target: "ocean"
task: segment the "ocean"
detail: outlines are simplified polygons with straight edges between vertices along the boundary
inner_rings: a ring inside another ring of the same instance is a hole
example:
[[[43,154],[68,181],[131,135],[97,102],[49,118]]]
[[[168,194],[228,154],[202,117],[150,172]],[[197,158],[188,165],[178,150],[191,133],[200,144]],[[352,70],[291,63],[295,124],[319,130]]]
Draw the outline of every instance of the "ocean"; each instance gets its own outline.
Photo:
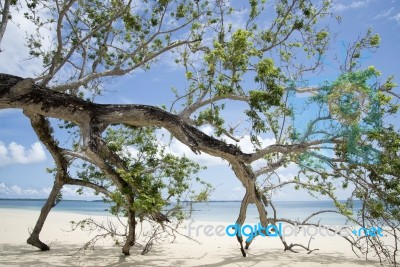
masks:
[[[209,221],[233,223],[236,221],[240,206],[240,202],[226,201],[211,201],[207,203],[197,203],[193,205],[192,219],[195,221]],[[277,212],[277,217],[295,220],[303,220],[311,214],[318,211],[327,209],[332,210],[336,210],[332,201],[278,201],[274,203]],[[88,215],[109,215],[110,204],[99,201],[67,200],[63,200],[52,209],[55,211],[65,211]],[[35,210],[39,211],[46,200],[22,199],[0,199],[0,208],[19,209]],[[328,225],[343,225],[348,223],[344,217],[338,214],[332,213],[318,215],[310,221]],[[247,216],[246,223],[258,223],[258,214],[255,205],[249,205]],[[359,201],[354,203],[353,213],[356,214],[361,206],[361,202]],[[271,209],[268,207],[269,217],[273,214]]]

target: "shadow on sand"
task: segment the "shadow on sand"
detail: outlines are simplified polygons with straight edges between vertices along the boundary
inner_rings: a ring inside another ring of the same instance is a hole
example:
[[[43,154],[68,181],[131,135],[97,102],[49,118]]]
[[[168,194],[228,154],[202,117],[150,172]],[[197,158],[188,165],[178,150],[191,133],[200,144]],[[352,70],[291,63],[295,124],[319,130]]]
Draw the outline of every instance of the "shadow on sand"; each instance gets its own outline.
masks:
[[[5,266],[116,266],[206,266],[210,267],[223,266],[263,266],[276,267],[280,266],[291,267],[297,266],[301,263],[305,266],[361,266],[365,267],[380,266],[378,263],[370,262],[360,259],[353,259],[339,253],[297,254],[290,252],[285,252],[280,249],[272,249],[267,252],[260,250],[248,250],[249,254],[247,258],[243,258],[237,250],[232,245],[232,250],[224,249],[216,249],[211,247],[209,252],[197,253],[196,257],[189,255],[180,255],[178,251],[174,251],[170,249],[154,248],[148,255],[142,256],[139,250],[133,248],[131,257],[126,257],[120,254],[120,248],[116,247],[103,247],[99,246],[94,250],[89,250],[83,253],[75,254],[80,249],[76,245],[60,244],[54,244],[50,251],[42,252],[34,248],[24,244],[19,245],[0,244],[0,265]]]

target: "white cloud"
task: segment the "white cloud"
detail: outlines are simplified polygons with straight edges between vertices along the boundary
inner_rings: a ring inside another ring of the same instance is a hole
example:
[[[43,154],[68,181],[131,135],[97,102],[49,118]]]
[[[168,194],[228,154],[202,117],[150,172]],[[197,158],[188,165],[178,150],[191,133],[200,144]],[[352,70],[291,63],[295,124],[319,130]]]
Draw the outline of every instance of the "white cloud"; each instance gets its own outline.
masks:
[[[249,15],[249,8],[244,8],[235,12],[234,12],[232,16],[227,18],[226,19],[225,25],[224,25],[227,30],[229,26],[230,25],[231,25],[233,30],[232,32],[234,32],[238,29],[242,29],[246,27],[246,25]]]
[[[23,188],[17,185],[8,186],[4,183],[0,183],[0,195],[12,196],[17,197],[43,197],[48,195],[51,189],[52,188],[33,189],[35,188]]]
[[[398,14],[390,18],[395,20],[397,20],[395,21],[400,22],[400,13],[398,13]]]
[[[173,139],[169,145],[168,143],[170,135],[166,130],[161,130],[158,135],[161,142],[167,144],[167,148],[169,152],[177,156],[182,156],[184,155],[190,159],[204,166],[210,166],[227,165],[227,162],[218,157],[215,157],[202,152],[201,154],[196,154],[187,146],[179,141],[180,140]],[[252,153],[255,151],[255,147],[251,142],[249,135],[244,135],[240,140],[240,142],[236,142],[230,138],[226,138],[226,143],[231,144],[238,145],[244,153]],[[263,148],[276,142],[274,138],[258,138]],[[212,136],[214,132],[212,127],[208,126],[204,126],[199,129],[206,134]],[[164,134],[164,138],[161,137],[161,134]],[[133,154],[134,151],[129,151]],[[237,135],[236,138],[240,138]]]
[[[361,8],[367,6],[367,5],[369,1],[354,1],[349,4],[346,4],[338,3],[333,6],[333,9],[336,11],[343,11],[351,9],[356,9]]]
[[[182,143],[178,140],[174,138],[170,143],[170,136],[169,132],[164,129],[162,129],[157,132],[157,136],[161,146],[165,146],[166,152],[180,157],[185,156],[194,161],[204,166],[208,166],[227,165],[226,161],[224,161],[218,157],[214,157],[205,153],[196,154],[187,146]],[[137,149],[133,146],[128,146],[123,149],[122,154],[124,156],[128,156],[133,158],[137,158],[139,153]],[[201,127],[201,130],[208,135],[212,135],[213,131],[212,127],[208,126],[203,126],[205,127]]]
[[[297,164],[293,163],[291,163],[286,166],[287,167],[281,167],[276,170],[276,173],[279,175],[281,182],[285,182],[288,181],[293,180],[295,176],[296,176],[300,169]]]
[[[207,166],[227,165],[227,163],[225,162],[220,158],[209,155],[205,153],[197,154],[194,153],[190,148],[179,141],[175,139],[174,139],[169,147],[170,152],[175,155],[179,156],[183,156],[184,155],[190,159],[200,164],[200,165]]]
[[[185,156],[201,165],[206,166],[226,166],[228,165],[227,161],[221,159],[221,158],[212,156],[202,152],[200,154],[196,154],[187,146],[176,139],[170,140],[170,136],[169,132],[164,129],[162,129],[156,133],[160,142],[160,143],[166,145],[167,152],[171,153],[176,156]],[[255,148],[250,139],[250,135],[245,135],[241,137],[237,136],[234,137],[240,139],[239,143],[229,138],[225,138],[225,141],[229,144],[238,145],[244,153],[251,153],[255,152]],[[262,147],[265,147],[276,143],[275,138],[262,138],[258,137]],[[210,136],[214,136],[214,131],[212,127],[207,125],[200,127],[201,131]],[[132,147],[126,148],[131,154],[133,156],[137,155],[136,149]],[[255,163],[259,163],[258,161]]]
[[[24,188],[20,186],[16,185],[7,185],[4,183],[0,183],[0,197],[21,198],[47,198],[51,191],[51,187],[44,187],[39,189],[33,188]],[[77,186],[64,186],[62,189],[63,199],[99,199],[99,196],[95,196],[94,190],[88,188],[84,188],[81,195],[76,192],[79,187]]]
[[[236,145],[238,145],[244,153],[251,153],[255,152],[255,148],[251,141],[250,135],[245,135],[239,140],[241,141],[237,143],[232,140],[233,139],[228,139],[227,142],[228,143]],[[276,140],[273,138],[263,138],[259,137],[258,139],[260,143],[262,148],[264,148],[268,146],[276,143]]]
[[[10,188],[10,191],[14,192],[16,194],[20,195],[23,191],[21,187],[14,185]]]
[[[34,142],[28,150],[23,146],[12,141],[7,147],[3,142],[0,141],[0,167],[5,166],[11,164],[24,164],[37,163],[46,160],[46,154],[43,147],[39,142]]]
[[[9,189],[4,183],[0,183],[0,194],[8,194],[6,193],[10,190]]]
[[[374,20],[383,18],[387,18],[392,12],[394,9],[394,7],[392,7],[388,9],[381,12],[372,18],[374,19]]]
[[[224,161],[218,157],[214,157],[205,153],[196,154],[187,146],[176,139],[170,140],[170,136],[169,132],[164,129],[160,129],[157,133],[158,140],[160,141],[161,145],[166,145],[166,152],[170,153],[176,156],[185,156],[194,161],[204,166],[208,166],[227,165],[226,161]],[[212,128],[207,126],[205,127],[201,127],[201,130],[207,134],[212,134]],[[136,152],[134,148],[129,148],[129,152],[134,156]]]
[[[24,17],[25,7],[22,7],[20,11],[18,12],[14,10],[11,11],[12,17],[12,21],[9,21],[1,45],[2,52],[0,54],[0,62],[7,62],[7,64],[0,64],[0,72],[3,72],[24,77],[30,77],[35,76],[42,71],[41,62],[38,58],[27,60],[33,56],[29,56],[29,50],[26,45],[26,34],[36,33],[36,26]],[[45,50],[51,47],[51,38],[52,34],[49,29],[42,27],[39,32],[45,37],[42,41],[43,48]],[[40,17],[44,18],[49,15],[41,13]],[[22,6],[26,6],[23,2]]]

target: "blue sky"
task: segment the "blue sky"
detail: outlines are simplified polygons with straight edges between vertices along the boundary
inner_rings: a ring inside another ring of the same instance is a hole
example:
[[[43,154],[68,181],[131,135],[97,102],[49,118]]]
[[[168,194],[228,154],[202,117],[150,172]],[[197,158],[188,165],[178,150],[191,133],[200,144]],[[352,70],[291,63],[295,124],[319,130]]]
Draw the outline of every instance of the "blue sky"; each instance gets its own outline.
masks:
[[[53,182],[51,175],[46,173],[45,168],[53,166],[51,156],[39,142],[28,121],[19,110],[0,110],[0,198],[44,198],[48,194]],[[342,17],[341,25],[331,21],[324,21],[330,24],[331,31],[337,34],[335,44],[331,50],[331,55],[336,54],[340,57],[344,55],[343,44],[353,41],[370,27],[381,36],[381,45],[377,52],[364,54],[363,65],[374,65],[386,77],[393,75],[400,78],[400,0],[371,0],[349,1],[340,0],[334,5],[334,12]],[[138,71],[121,80],[105,85],[107,89],[104,96],[97,98],[96,102],[105,103],[136,103],[158,105],[165,104],[170,105],[173,95],[169,88],[184,83],[182,70],[167,62],[163,61],[149,72]],[[28,52],[23,45],[25,31],[31,32],[34,28],[17,15],[13,17],[16,23],[10,23],[4,38],[0,55],[0,72],[8,73],[25,77],[32,76],[37,72],[37,66],[35,60],[27,61]],[[175,140],[170,149],[177,154],[185,154],[209,168],[200,175],[215,186],[215,190],[212,196],[213,200],[240,200],[244,192],[228,165],[219,159],[206,155],[195,156],[190,150]],[[277,200],[305,200],[311,198],[305,193],[299,192],[289,188],[275,196]],[[326,60],[325,72],[316,74],[312,81],[317,82],[334,78],[338,72],[334,63]],[[83,196],[76,196],[74,188],[69,187],[64,190],[64,198],[69,199],[75,199],[79,198],[92,199],[93,195],[88,189]],[[290,165],[279,170],[283,177],[291,177],[295,174],[296,168]],[[241,144],[244,149],[250,144],[245,139]],[[265,145],[274,141],[270,139],[264,138]],[[234,111],[229,116],[237,116]],[[206,127],[205,132],[211,130]],[[347,192],[342,192],[343,197]]]

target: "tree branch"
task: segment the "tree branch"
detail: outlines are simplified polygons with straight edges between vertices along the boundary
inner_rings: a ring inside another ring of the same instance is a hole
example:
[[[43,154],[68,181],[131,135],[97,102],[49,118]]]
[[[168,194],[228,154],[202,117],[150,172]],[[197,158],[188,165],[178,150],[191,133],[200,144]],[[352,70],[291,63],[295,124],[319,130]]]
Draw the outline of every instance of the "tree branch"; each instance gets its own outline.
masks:
[[[5,33],[8,21],[11,18],[9,12],[11,1],[9,0],[5,0],[3,9],[1,13],[2,19],[0,25],[0,52],[2,52],[1,47],[1,43]]]

